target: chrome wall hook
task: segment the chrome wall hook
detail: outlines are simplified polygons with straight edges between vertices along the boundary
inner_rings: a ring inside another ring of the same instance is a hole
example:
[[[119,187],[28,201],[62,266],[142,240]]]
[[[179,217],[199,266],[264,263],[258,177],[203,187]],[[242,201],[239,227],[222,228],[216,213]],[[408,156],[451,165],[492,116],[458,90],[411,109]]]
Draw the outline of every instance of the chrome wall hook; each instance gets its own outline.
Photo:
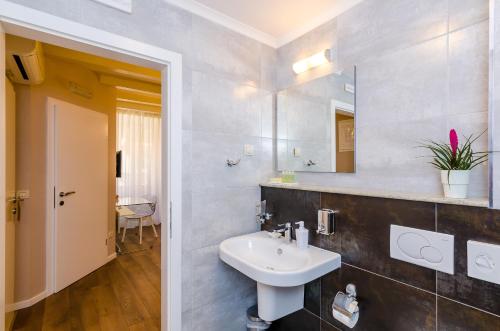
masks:
[[[226,163],[228,167],[232,167],[238,165],[240,163],[241,159],[234,160],[228,159],[227,158]]]
[[[304,164],[309,167],[316,165],[317,163],[312,160],[309,160]]]

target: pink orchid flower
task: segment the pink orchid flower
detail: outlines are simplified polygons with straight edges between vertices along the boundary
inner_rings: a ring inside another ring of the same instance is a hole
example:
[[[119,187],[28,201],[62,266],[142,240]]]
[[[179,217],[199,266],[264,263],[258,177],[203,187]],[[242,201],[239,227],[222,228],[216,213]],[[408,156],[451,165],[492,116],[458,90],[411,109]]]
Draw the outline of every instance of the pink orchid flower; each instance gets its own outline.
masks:
[[[456,131],[453,129],[451,129],[449,135],[450,140],[450,144],[452,151],[452,156],[455,157],[458,147],[458,139]]]

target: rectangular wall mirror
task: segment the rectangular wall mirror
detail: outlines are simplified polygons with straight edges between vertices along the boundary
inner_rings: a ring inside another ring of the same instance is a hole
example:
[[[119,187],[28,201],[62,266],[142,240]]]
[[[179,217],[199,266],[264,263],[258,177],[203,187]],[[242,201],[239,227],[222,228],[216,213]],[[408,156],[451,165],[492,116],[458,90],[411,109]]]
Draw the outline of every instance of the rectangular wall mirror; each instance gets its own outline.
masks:
[[[356,159],[355,128],[355,83],[356,67],[341,71],[297,85],[288,88],[277,93],[277,169],[310,172],[337,172],[350,173],[355,172]]]

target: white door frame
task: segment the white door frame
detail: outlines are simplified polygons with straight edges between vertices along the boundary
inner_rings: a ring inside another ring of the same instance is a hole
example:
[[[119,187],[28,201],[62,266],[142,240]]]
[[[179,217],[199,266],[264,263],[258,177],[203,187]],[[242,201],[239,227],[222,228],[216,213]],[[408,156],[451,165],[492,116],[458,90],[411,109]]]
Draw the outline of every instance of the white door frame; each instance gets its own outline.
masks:
[[[350,115],[354,115],[354,105],[340,101],[335,99],[331,99],[330,113],[331,119],[331,138],[330,136],[331,144],[331,172],[336,172],[336,148],[337,144],[336,139],[336,116],[337,110],[341,110],[340,111]]]
[[[4,32],[42,41],[60,46],[162,70],[162,160],[166,160],[162,170],[162,191],[167,193],[163,195],[163,215],[167,215],[166,231],[161,231],[161,294],[162,330],[181,330],[181,286],[182,190],[182,56],[177,53],[78,23],[4,0],[0,0],[0,31],[3,27]],[[0,330],[4,330],[5,294],[3,290],[5,279],[5,252],[3,246],[0,250],[0,309]],[[5,144],[5,137],[0,134],[0,184],[4,182],[5,164],[4,153],[1,153]],[[3,99],[0,105],[0,127],[5,116],[5,107]],[[5,228],[2,224],[0,228],[0,239],[5,238]],[[0,212],[5,209],[5,199],[0,199]],[[5,75],[0,74],[0,87],[4,86]],[[4,60],[1,54],[0,60]]]

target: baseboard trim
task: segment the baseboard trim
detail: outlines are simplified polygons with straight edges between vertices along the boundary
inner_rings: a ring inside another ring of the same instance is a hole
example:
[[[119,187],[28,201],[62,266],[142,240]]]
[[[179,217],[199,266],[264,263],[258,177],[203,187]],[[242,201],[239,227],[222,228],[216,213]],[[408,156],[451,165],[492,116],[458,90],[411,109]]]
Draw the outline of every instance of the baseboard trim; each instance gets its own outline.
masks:
[[[10,304],[6,305],[6,312],[9,312],[18,310],[26,308],[31,306],[46,298],[48,296],[46,290],[43,290],[43,291],[39,293],[31,298],[17,302]]]
[[[106,263],[110,262],[111,261],[117,257],[117,253],[115,252],[111,254],[109,255],[108,255]]]

